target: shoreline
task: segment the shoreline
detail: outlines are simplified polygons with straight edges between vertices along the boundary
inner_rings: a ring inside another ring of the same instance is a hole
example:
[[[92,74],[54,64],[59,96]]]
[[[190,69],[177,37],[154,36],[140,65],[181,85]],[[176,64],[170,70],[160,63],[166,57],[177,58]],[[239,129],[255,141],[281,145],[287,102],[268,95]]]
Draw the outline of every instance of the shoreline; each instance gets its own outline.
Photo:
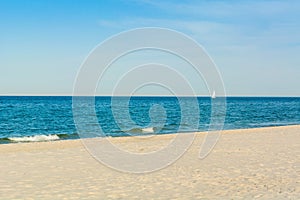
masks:
[[[198,158],[200,145],[205,138],[206,132],[196,132],[194,141],[189,149],[176,162],[165,168],[151,173],[139,174],[122,173],[102,164],[90,155],[80,139],[43,142],[17,143],[4,144],[0,145],[0,157],[2,161],[0,165],[0,199],[141,199],[230,199],[300,199],[300,124],[291,126],[284,126],[228,130],[222,131],[221,137],[213,150],[206,158],[201,160]],[[178,134],[164,134],[151,137],[110,137],[109,140],[123,149],[137,153],[145,153],[150,152],[168,144]]]
[[[59,137],[59,135],[68,135],[66,134],[55,134],[39,135],[27,136],[17,137],[13,137],[1,138],[0,140],[3,140],[8,141],[6,140],[10,141],[6,143],[0,143],[0,147],[2,145],[15,144],[30,143],[28,144],[35,143],[46,142],[50,142],[65,141],[82,140],[82,138],[74,138],[74,133],[72,133],[70,138],[62,139],[61,138],[57,139],[50,140],[32,141],[11,141],[10,138],[28,138],[36,136],[42,136],[51,137],[55,136]],[[186,132],[174,133],[148,134],[144,134],[129,136],[121,136],[123,135],[117,136],[112,136],[98,137],[103,139],[108,138],[119,138],[138,137],[142,137],[166,135],[186,134],[206,134],[210,132],[217,132],[215,131],[188,131]],[[300,124],[294,124],[292,125],[281,125],[275,126],[277,125],[272,126],[256,127],[251,128],[231,129],[225,129],[218,131],[221,133],[227,133],[237,131],[243,131],[261,129],[275,128],[290,127],[295,127],[299,126],[300,128]],[[94,139],[92,138],[84,138],[87,139]]]

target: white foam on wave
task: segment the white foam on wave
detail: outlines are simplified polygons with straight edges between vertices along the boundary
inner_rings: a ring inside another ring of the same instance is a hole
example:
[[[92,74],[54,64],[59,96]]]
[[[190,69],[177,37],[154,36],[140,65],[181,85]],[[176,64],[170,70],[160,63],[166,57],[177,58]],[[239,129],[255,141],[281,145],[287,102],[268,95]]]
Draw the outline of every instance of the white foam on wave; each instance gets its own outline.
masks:
[[[16,142],[34,142],[49,141],[58,140],[60,139],[59,136],[55,135],[34,135],[36,136],[31,136],[17,137],[13,137],[7,138],[10,140]]]
[[[146,127],[148,128],[143,128],[142,131],[144,133],[153,133],[154,132],[154,128],[152,127]]]

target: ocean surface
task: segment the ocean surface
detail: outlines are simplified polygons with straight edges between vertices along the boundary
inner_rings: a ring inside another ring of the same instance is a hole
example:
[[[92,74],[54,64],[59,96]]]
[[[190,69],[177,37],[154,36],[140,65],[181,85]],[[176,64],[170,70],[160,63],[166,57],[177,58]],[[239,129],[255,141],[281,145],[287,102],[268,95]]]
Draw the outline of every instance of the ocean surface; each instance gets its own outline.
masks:
[[[203,131],[208,130],[211,122],[211,98],[207,97],[197,97],[197,108],[193,107],[196,105],[190,103],[191,98],[186,97],[180,101],[175,97],[131,97],[129,103],[125,98],[121,97],[115,98],[112,110],[112,102],[110,97],[95,97],[95,115],[97,122],[89,122],[89,113],[82,113],[81,119],[85,119],[85,124],[87,136],[92,135],[117,137],[124,136],[150,134],[165,134],[179,132]],[[47,141],[80,138],[74,121],[72,106],[72,97],[56,97],[0,96],[0,144],[18,142]],[[225,120],[223,129],[239,129],[259,127],[279,126],[300,124],[300,98],[286,97],[226,97],[226,113],[223,113]],[[195,122],[195,111],[198,115],[199,121]],[[183,118],[182,114],[182,106],[186,111]],[[84,112],[84,106],[89,106],[82,104]],[[199,108],[199,113],[196,112]]]

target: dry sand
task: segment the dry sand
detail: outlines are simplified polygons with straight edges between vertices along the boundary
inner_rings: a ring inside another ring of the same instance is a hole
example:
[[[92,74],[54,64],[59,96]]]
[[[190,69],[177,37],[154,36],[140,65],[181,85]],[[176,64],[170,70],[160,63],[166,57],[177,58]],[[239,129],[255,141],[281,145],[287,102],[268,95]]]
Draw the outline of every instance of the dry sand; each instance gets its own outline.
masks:
[[[211,154],[203,160],[198,159],[200,145],[205,137],[204,133],[198,133],[192,146],[178,161],[166,168],[152,173],[142,174],[132,174],[119,172],[101,164],[90,155],[82,144],[80,140],[14,144],[0,145],[0,199],[110,199],[300,199],[300,126],[281,127],[241,130],[223,131],[220,139]],[[116,138],[110,139],[116,144],[133,151],[144,152],[155,150],[168,143],[174,135],[163,135],[146,139],[134,138]]]

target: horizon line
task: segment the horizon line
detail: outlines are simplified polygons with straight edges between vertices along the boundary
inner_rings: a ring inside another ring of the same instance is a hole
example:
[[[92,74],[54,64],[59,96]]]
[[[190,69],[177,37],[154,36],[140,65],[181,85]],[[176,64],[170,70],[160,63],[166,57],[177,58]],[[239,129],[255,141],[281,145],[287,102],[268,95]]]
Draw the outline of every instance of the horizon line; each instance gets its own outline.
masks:
[[[132,96],[128,95],[77,95],[63,94],[65,95],[57,94],[0,94],[0,97],[212,97],[209,95],[165,95],[130,95]],[[227,95],[225,96],[216,96],[219,97],[225,98],[228,97],[275,97],[283,97],[300,98],[299,94],[294,96],[290,95]]]

